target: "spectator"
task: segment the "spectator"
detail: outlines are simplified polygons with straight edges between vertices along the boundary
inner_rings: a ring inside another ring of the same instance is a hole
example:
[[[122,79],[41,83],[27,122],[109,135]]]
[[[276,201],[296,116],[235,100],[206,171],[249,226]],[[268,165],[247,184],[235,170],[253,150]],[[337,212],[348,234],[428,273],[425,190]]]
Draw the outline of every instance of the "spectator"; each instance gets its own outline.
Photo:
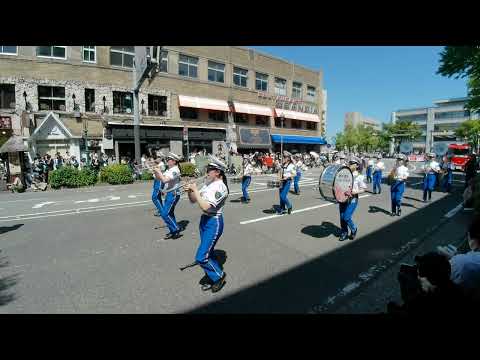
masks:
[[[104,153],[102,153],[102,166],[104,167],[108,166],[108,156]]]
[[[70,161],[71,166],[72,166],[77,169],[79,168],[79,164],[75,156],[76,155],[72,155]]]
[[[49,183],[48,182],[49,172],[53,171],[54,169],[54,161],[52,158],[48,153],[45,157],[46,160],[45,163],[44,167],[46,168],[44,172],[45,174],[45,182]]]
[[[470,158],[465,167],[465,189],[468,185],[469,181],[475,177],[476,173],[476,155],[474,154],[472,154],[471,158]]]
[[[470,179],[464,191],[463,196],[463,206],[464,210],[471,209],[473,208],[473,196],[475,188],[475,184],[474,179]]]

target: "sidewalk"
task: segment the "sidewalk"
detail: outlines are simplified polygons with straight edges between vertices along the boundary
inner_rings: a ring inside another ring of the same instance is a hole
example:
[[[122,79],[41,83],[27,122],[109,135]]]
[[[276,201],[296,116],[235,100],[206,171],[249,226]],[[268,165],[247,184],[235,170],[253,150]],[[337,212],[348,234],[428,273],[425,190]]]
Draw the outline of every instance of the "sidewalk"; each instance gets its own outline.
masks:
[[[357,292],[342,299],[339,299],[337,303],[322,313],[341,314],[361,314],[386,313],[386,306],[389,301],[395,301],[401,304],[400,288],[397,279],[399,268],[401,263],[414,264],[414,257],[419,254],[423,254],[429,251],[433,251],[439,246],[451,244],[458,246],[462,243],[467,229],[473,215],[473,211],[460,211],[460,212],[440,225],[434,232],[428,235],[420,241],[420,244],[408,252],[385,271],[367,283]]]

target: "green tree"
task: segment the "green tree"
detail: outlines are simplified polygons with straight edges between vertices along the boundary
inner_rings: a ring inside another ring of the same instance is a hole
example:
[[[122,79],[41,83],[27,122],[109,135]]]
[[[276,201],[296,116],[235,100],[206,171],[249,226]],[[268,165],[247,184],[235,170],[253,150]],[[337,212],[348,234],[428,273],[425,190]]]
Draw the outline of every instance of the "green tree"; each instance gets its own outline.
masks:
[[[468,143],[473,147],[471,148],[478,150],[479,146],[480,134],[480,120],[472,120],[472,119],[464,122],[460,124],[460,125],[455,131],[456,136],[463,138],[467,138]]]
[[[468,90],[468,101],[465,107],[472,112],[480,112],[480,46],[446,46],[440,54],[440,65],[437,74],[448,77],[461,78],[468,78],[467,86]]]

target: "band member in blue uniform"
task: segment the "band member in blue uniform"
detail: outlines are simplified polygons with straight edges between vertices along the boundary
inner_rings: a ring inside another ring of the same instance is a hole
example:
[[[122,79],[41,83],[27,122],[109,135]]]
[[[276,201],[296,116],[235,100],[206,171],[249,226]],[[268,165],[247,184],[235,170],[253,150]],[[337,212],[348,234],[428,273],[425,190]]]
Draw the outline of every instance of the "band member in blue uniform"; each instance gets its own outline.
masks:
[[[426,162],[423,166],[424,175],[423,190],[423,201],[427,203],[427,193],[428,195],[428,201],[430,201],[432,192],[435,188],[437,172],[438,173],[440,172],[440,168],[439,164],[435,160],[435,153],[428,153],[426,158],[428,158]]]
[[[180,232],[181,230],[177,224],[174,212],[176,205],[180,199],[179,190],[175,190],[166,193],[165,200],[162,209],[161,216],[168,228],[169,232],[164,239],[175,239],[180,237]],[[164,183],[164,190],[172,189],[178,185],[180,181],[180,171],[177,164],[181,158],[177,155],[171,152],[167,156],[167,163],[168,169],[163,173],[157,169],[154,170],[155,179],[156,178]]]
[[[382,172],[385,168],[384,164],[381,160],[382,157],[379,155],[376,156],[377,161],[373,167],[373,193],[377,195],[377,188],[378,190],[378,194],[382,193],[381,192]]]
[[[373,158],[368,157],[367,160],[367,164],[366,177],[367,183],[372,183],[372,174],[374,163],[374,162]]]
[[[408,169],[405,165],[407,157],[403,154],[397,154],[397,162],[395,168],[392,170],[393,174],[393,181],[391,185],[391,216],[401,216],[401,204],[403,195],[405,188],[405,182],[409,175]]]
[[[353,188],[345,193],[349,197],[347,201],[343,203],[339,203],[340,219],[341,228],[340,241],[343,241],[349,238],[353,240],[357,234],[358,230],[352,219],[353,214],[357,207],[359,198],[359,194],[364,192],[367,187],[364,181],[364,176],[357,171],[357,170],[360,165],[360,159],[353,157],[349,159],[349,166],[353,174],[354,181],[353,182]],[[349,227],[351,232],[349,237],[348,232]]]
[[[291,159],[292,155],[289,151],[284,151],[283,156],[283,162],[282,167],[280,171],[280,178],[281,180],[279,192],[280,200],[280,205],[278,215],[282,215],[286,213],[291,214],[292,210],[292,206],[288,198],[288,194],[290,190],[292,180],[296,174],[296,170],[294,165]]]
[[[444,172],[443,183],[443,187],[446,192],[450,192],[452,187],[453,179],[453,171],[455,170],[455,166],[452,161],[453,154],[448,154],[446,160],[442,167]]]
[[[192,203],[197,203],[202,211],[199,227],[201,241],[195,257],[196,262],[204,269],[205,273],[210,281],[206,284],[202,284],[202,291],[211,290],[213,293],[219,291],[225,284],[226,273],[221,268],[217,261],[212,257],[215,245],[222,234],[224,229],[223,212],[223,208],[229,193],[227,181],[225,174],[226,165],[218,159],[212,157],[212,162],[208,164],[206,183],[198,190],[196,184],[190,184],[186,186],[189,198]]]
[[[299,185],[299,180],[301,179],[302,173],[302,169],[303,163],[301,159],[301,154],[298,154],[295,156],[296,160],[294,164],[296,169],[296,174],[294,178],[294,191],[296,195],[299,195],[300,194]]]
[[[163,205],[163,201],[161,191],[163,184],[158,178],[154,176],[154,180],[153,184],[152,193],[151,199],[157,210],[154,214],[156,216],[161,216],[162,209]],[[161,158],[158,158],[154,160],[154,167],[158,168],[161,172],[165,171],[165,165],[162,160]]]
[[[249,160],[250,159],[246,158],[244,160],[243,170],[242,183],[242,193],[243,195],[241,201],[246,203],[250,203],[250,198],[248,192],[248,188],[251,182],[251,176],[253,172],[253,166],[254,162]]]

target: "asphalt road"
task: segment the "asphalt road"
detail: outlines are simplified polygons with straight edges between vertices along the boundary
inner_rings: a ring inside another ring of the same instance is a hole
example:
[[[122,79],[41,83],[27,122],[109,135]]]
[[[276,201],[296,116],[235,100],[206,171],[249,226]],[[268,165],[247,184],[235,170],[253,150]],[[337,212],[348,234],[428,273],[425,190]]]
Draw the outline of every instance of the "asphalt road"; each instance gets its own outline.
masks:
[[[199,209],[184,199],[177,204],[176,217],[187,226],[181,239],[162,241],[166,228],[154,229],[163,221],[153,215],[153,205],[150,200],[151,182],[121,186],[100,186],[88,189],[16,194],[0,194],[0,313],[307,313],[312,306],[335,298],[342,289],[360,274],[401,249],[410,240],[423,234],[461,202],[462,174],[455,174],[454,194],[434,192],[431,203],[421,203],[421,177],[413,175],[405,193],[402,217],[391,217],[386,213],[390,208],[389,188],[384,183],[382,195],[365,193],[353,218],[360,229],[356,239],[340,242],[335,234],[339,229],[338,206],[322,200],[315,186],[318,182],[319,170],[315,169],[305,173],[301,183],[301,195],[289,195],[294,207],[293,215],[273,216],[270,211],[273,204],[278,204],[278,190],[266,187],[269,176],[255,177],[250,188],[252,202],[246,205],[237,201],[241,195],[239,183],[230,183],[231,194],[225,209],[225,230],[216,247],[216,253],[227,273],[227,285],[218,293],[202,292],[198,283],[204,273],[197,267],[181,272],[177,267],[192,261],[199,242],[198,235]]]

